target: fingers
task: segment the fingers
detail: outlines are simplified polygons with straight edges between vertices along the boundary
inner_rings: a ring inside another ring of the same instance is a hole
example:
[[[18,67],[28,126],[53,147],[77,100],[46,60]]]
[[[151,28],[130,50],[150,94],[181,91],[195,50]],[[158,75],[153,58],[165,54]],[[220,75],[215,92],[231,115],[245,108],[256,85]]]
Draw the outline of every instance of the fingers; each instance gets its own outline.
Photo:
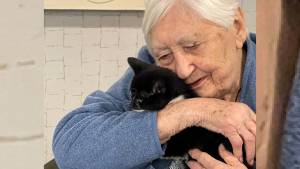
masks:
[[[250,129],[250,131],[254,136],[256,139],[256,125],[253,121],[249,120],[245,122],[245,124],[248,129],[249,131]]]
[[[232,146],[234,155],[238,158],[240,162],[243,162],[243,155],[242,157],[243,153],[242,150],[243,142],[241,136],[236,133],[237,134],[230,135],[228,138]]]
[[[253,164],[253,160],[255,156],[256,149],[255,145],[256,141],[255,143],[255,137],[247,128],[243,127],[238,130],[238,131],[242,138],[243,138],[244,142],[244,144],[246,152],[246,157],[248,164],[252,165]]]
[[[229,166],[233,166],[233,168],[240,169],[247,169],[246,166],[241,163],[240,162],[232,153],[226,150],[223,144],[222,143],[219,147],[219,153],[220,155]]]
[[[194,159],[198,161],[202,166],[202,168],[215,168],[215,166],[219,164],[220,162],[221,164],[221,162],[215,159],[208,154],[197,149],[193,149],[189,151],[190,156]],[[190,161],[188,162],[191,166],[192,165],[199,167],[199,165],[198,165],[194,163],[189,163]]]
[[[187,164],[189,167],[189,168],[194,169],[205,169],[199,162],[195,161],[188,161]]]
[[[226,150],[223,144],[222,143],[219,147],[219,153],[222,158],[227,164],[231,165],[236,164],[241,162],[233,155],[233,154]]]
[[[256,125],[256,114],[255,113],[251,111],[250,114],[251,118]]]

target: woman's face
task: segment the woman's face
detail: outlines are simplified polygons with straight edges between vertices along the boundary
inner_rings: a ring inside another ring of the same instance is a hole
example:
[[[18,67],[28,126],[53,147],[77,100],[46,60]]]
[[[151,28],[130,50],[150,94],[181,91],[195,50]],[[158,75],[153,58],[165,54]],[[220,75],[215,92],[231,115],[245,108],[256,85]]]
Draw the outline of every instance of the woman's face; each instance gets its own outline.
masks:
[[[240,87],[240,83],[242,59],[242,45],[244,41],[238,37],[238,30],[241,26],[235,23],[229,30],[205,19],[198,19],[193,12],[185,13],[180,11],[174,6],[156,27],[151,32],[153,52],[155,56],[158,67],[159,66],[171,69],[182,79],[194,89],[199,96],[209,98],[218,98],[222,99],[227,94]]]

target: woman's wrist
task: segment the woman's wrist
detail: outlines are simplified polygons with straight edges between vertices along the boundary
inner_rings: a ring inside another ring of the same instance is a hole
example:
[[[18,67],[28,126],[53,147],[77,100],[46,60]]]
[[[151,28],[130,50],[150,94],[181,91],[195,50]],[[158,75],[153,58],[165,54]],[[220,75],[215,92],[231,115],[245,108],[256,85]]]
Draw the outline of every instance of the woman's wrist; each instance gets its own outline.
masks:
[[[175,103],[172,103],[168,105],[163,109],[158,111],[157,118],[158,136],[159,134],[160,143],[162,144],[169,140],[172,136],[178,133],[188,127],[189,127],[189,123],[187,122],[187,118],[188,114],[185,113],[187,109],[186,105],[185,107],[185,100],[182,101],[179,101]]]
[[[210,120],[211,114],[209,110],[213,108],[212,101],[217,99],[194,98],[192,99],[188,99],[169,104],[162,110],[158,111],[157,118],[158,133],[161,144],[165,143],[172,136],[178,133],[188,127],[194,126],[195,125],[200,126],[208,124],[209,120]]]

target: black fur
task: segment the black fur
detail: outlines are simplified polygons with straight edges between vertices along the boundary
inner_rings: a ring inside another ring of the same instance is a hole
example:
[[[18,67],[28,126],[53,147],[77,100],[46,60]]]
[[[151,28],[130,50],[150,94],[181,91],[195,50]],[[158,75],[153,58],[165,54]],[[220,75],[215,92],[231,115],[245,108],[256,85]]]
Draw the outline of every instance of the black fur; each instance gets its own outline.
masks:
[[[132,99],[130,105],[133,110],[158,110],[162,109],[173,99],[181,95],[182,95],[186,98],[191,98],[198,97],[196,93],[181,79],[173,72],[168,69],[152,65],[141,61],[135,58],[128,58],[128,63],[135,72],[130,89]],[[219,156],[218,149],[219,146],[222,142],[228,151],[233,152],[231,145],[228,139],[222,135],[210,131],[200,127],[190,127],[170,138],[164,157],[182,157],[187,154],[188,150],[196,148],[211,155],[214,158],[224,162],[222,158]],[[255,164],[253,167],[247,164],[245,155],[245,151],[243,147],[244,163],[249,169],[255,168]],[[188,166],[184,164],[186,168]]]

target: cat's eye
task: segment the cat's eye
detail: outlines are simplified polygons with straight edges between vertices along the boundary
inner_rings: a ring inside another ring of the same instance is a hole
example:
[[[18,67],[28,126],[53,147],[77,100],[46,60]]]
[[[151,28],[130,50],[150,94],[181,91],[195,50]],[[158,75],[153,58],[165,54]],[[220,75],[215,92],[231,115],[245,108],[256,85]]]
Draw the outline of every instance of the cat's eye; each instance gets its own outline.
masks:
[[[137,92],[137,90],[136,89],[132,89],[130,92],[131,97],[136,96]]]

